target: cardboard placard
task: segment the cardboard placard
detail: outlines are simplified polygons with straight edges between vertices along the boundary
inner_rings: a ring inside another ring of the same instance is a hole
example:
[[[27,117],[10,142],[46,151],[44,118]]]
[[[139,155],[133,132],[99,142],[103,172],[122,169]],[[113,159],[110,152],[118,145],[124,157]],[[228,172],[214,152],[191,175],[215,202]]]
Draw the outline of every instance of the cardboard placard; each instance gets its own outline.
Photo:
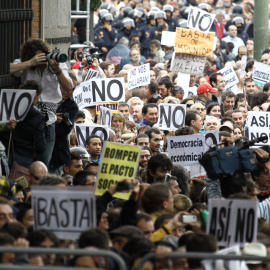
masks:
[[[199,8],[193,7],[189,7],[189,13],[187,22],[187,26],[191,29],[192,29],[203,32],[204,33],[208,33],[210,29],[215,18],[215,14],[211,14]]]
[[[269,135],[270,125],[270,112],[250,111],[248,113],[247,125],[249,134],[249,140],[253,140],[262,136],[267,136],[268,139],[265,141],[254,145],[269,145],[269,141],[270,133]]]
[[[76,102],[80,109],[86,107],[90,106],[94,106],[98,103],[103,102],[125,102],[125,89],[124,78],[120,77],[121,78],[113,78],[95,79],[91,79],[87,81],[80,84],[75,90],[73,94],[74,101]]]
[[[254,63],[252,75],[253,80],[257,83],[261,85],[263,85],[270,81],[270,66],[266,64],[265,64],[255,61]]]
[[[108,142],[106,142],[102,152],[102,162],[99,168],[98,180],[96,186],[95,195],[102,195],[108,190],[110,186],[115,184],[125,178],[134,178],[138,167],[140,156],[141,147]],[[114,197],[127,200],[129,199],[130,193],[126,192],[118,192],[114,194]]]
[[[257,223],[258,216],[257,212],[258,202],[253,200],[238,200],[232,199],[220,200],[216,200],[210,199],[208,202],[208,206],[209,214],[207,224],[207,233],[215,236],[217,240],[219,246],[231,246],[235,244],[238,244],[242,246],[246,243],[256,242],[257,234]]]
[[[106,126],[111,127],[112,113],[113,112],[109,109],[105,107],[101,106],[100,109],[100,121],[101,125],[105,125]]]
[[[218,130],[211,131],[205,132],[198,134],[184,136],[180,136],[168,137],[168,156],[171,160],[174,165],[181,164],[179,165],[185,166],[196,165],[200,165],[198,160],[202,157],[205,152],[209,150],[210,146],[219,144],[219,139]]]
[[[75,124],[74,130],[75,129],[76,136],[78,143],[78,145],[84,148],[85,148],[87,138],[91,135],[97,135],[101,137],[101,139],[105,141],[108,140],[109,136],[109,128],[110,127],[101,125],[95,124]]]
[[[75,187],[39,186],[33,186],[31,190],[33,195],[31,196],[34,216],[34,230],[46,229],[54,233],[61,239],[78,239],[81,233],[87,229],[92,228],[96,226],[96,210],[94,193],[86,187]]]
[[[219,72],[223,74],[225,81],[225,88],[226,90],[237,84],[239,81],[237,76],[232,66],[231,65],[227,65],[229,66],[225,67],[219,71]]]
[[[19,121],[23,121],[27,114],[33,102],[34,97],[36,92],[36,90],[26,90],[22,89],[18,90],[10,89],[3,89],[2,91],[1,89],[0,104],[0,123],[8,123],[10,119],[16,119],[19,123]]]
[[[174,53],[172,57],[171,66],[171,71],[173,71],[190,74],[199,75],[203,74],[204,69],[206,60],[206,57],[203,57],[194,55],[186,54]]]
[[[159,113],[158,123],[158,127],[163,130],[172,130],[170,131],[176,130],[180,127],[184,126],[185,125],[186,105],[178,104],[169,104],[163,103],[158,105]]]
[[[116,102],[107,102],[109,103],[103,102],[105,103],[96,103],[96,114],[98,114],[99,116],[100,112],[100,108],[101,106],[109,108],[112,112],[113,114],[118,113],[118,104],[120,103]]]
[[[149,64],[140,65],[128,70],[128,90],[131,90],[135,88],[149,84],[150,84],[150,64],[148,63]]]
[[[206,34],[202,32],[196,31],[191,29],[179,28],[177,26],[176,30],[175,47],[175,52],[178,53],[189,54],[201,56],[212,57],[213,53],[214,38],[215,34],[214,32],[210,32]]]

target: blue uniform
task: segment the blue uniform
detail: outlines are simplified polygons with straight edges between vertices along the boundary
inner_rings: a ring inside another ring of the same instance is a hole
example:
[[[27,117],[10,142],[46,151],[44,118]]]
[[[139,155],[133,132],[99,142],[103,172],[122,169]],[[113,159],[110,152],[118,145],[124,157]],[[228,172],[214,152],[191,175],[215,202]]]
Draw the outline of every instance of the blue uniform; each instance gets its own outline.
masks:
[[[168,25],[168,31],[176,32],[174,31],[176,31],[177,21],[176,19],[172,18],[171,19],[167,19],[165,20]]]
[[[113,44],[117,44],[119,40],[123,37],[127,38],[129,41],[130,36],[137,33],[136,32],[133,28],[130,32],[126,32],[123,28],[117,35],[115,38],[115,43]]]
[[[158,28],[155,26],[151,28],[149,32],[149,35],[146,41],[148,46],[149,47],[150,47],[150,43],[153,39],[154,37],[158,35]]]
[[[139,36],[142,50],[142,54],[144,55],[146,59],[149,58],[150,54],[149,43],[147,41],[148,36],[149,38],[150,31],[152,28],[153,27],[149,27],[147,24],[145,25],[139,29]]]
[[[115,39],[117,34],[117,32],[112,26],[112,30],[110,32],[102,26],[96,30],[94,34],[95,36],[94,45],[100,48],[105,47],[106,47],[108,51],[113,48]]]

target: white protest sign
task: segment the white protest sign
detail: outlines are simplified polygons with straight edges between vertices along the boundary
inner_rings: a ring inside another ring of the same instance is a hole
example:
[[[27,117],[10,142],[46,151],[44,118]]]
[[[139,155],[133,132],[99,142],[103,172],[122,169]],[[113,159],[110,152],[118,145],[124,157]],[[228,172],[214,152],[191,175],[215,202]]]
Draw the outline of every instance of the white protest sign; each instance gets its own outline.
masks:
[[[182,166],[199,165],[198,159],[202,158],[204,153],[209,150],[210,146],[219,144],[219,139],[218,130],[214,130],[210,131],[192,135],[168,137],[167,141],[168,143],[168,156],[171,160],[174,165],[181,164]]]
[[[206,259],[201,262],[204,267],[205,270],[214,270],[218,269],[227,270],[236,270],[234,269],[243,270],[248,270],[248,268],[245,262],[246,261],[232,260],[222,260],[220,259],[216,260]],[[216,254],[227,255],[242,255],[239,245],[235,245],[218,251]]]
[[[23,121],[27,114],[32,104],[36,91],[37,90],[26,90],[22,89],[18,90],[10,89],[3,89],[2,91],[1,89],[0,104],[0,123],[5,123],[9,122],[9,119],[15,119],[18,121]]]
[[[205,33],[208,33],[215,18],[215,14],[211,14],[201,9],[194,7],[189,7],[189,13],[188,18],[187,25],[190,29],[194,29]]]
[[[85,81],[87,81],[93,78],[97,78],[99,74],[99,72],[100,71],[96,70],[90,68],[85,79]]]
[[[171,71],[173,71],[191,74],[197,75],[201,75],[203,73],[205,65],[206,59],[206,57],[199,56],[187,54],[176,53],[174,52],[172,57],[171,66]]]
[[[81,147],[85,148],[87,138],[91,135],[97,135],[101,137],[104,141],[108,140],[109,136],[109,127],[96,124],[75,124],[75,130],[78,143]]]
[[[190,74],[189,74],[178,72],[177,81],[177,86],[181,86],[184,90],[184,95],[183,99],[187,98],[189,95],[189,86],[190,78]]]
[[[237,76],[232,66],[231,65],[227,65],[229,66],[225,67],[219,71],[219,72],[223,74],[225,81],[225,88],[226,90],[237,84],[239,81]]]
[[[150,84],[150,65],[149,63],[147,64],[138,66],[128,70],[128,90],[131,90],[135,88],[149,84]]]
[[[121,78],[114,78],[94,79],[81,83],[74,92],[73,96],[76,103],[80,104],[80,108],[91,106],[95,106],[97,102],[98,103],[103,102],[125,102],[125,89],[124,78],[120,77]]]
[[[241,59],[241,68],[240,79],[244,77],[245,75],[245,71],[247,60],[247,56],[245,55],[243,55]]]
[[[101,106],[100,109],[100,121],[101,125],[106,125],[110,127],[111,127],[112,113],[112,111],[108,108]]]
[[[161,40],[161,45],[171,46],[174,47],[175,43],[175,32],[167,31],[162,31]]]
[[[158,127],[163,130],[176,130],[180,127],[184,126],[185,125],[186,105],[174,104],[169,104],[163,103],[158,105],[159,110]]]
[[[92,228],[96,226],[96,210],[94,193],[90,191],[88,187],[69,187],[45,186],[35,186],[31,189],[32,197],[31,195],[33,209],[34,225],[34,230],[46,229],[54,233],[61,239],[78,239],[81,233],[87,229]]]
[[[255,82],[261,85],[263,85],[270,81],[270,66],[266,64],[265,64],[255,61],[254,63],[252,77]]]
[[[248,115],[247,124],[249,135],[248,135],[250,140],[253,140],[262,136],[267,136],[267,140],[254,145],[269,145],[270,131],[270,112],[248,111]]]
[[[112,112],[113,114],[118,113],[118,102],[110,102],[108,103],[104,102],[106,103],[97,103],[96,106],[96,114],[100,114],[100,108],[101,106],[109,108]]]
[[[73,93],[73,98],[77,105],[78,105],[79,109],[83,109],[85,107],[84,105],[82,89],[81,87],[76,87]]]
[[[208,208],[209,214],[207,224],[207,233],[215,236],[217,240],[219,246],[231,246],[235,244],[238,244],[242,246],[246,243],[256,242],[257,234],[257,212],[258,202],[251,200],[237,200],[233,199],[219,200],[214,200],[212,199],[208,201]]]

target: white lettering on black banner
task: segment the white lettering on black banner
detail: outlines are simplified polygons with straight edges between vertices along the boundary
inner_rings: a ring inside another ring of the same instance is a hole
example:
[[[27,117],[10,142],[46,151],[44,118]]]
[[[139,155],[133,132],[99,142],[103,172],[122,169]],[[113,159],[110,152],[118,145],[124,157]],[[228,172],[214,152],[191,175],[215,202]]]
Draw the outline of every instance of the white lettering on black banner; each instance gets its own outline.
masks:
[[[37,90],[26,90],[22,89],[18,90],[10,89],[2,89],[1,92],[0,101],[1,99],[0,108],[0,123],[5,123],[9,122],[10,119],[15,119],[18,121],[23,121],[27,114],[32,104],[36,91]]]
[[[34,216],[34,229],[37,230],[45,229],[54,232],[60,239],[78,239],[78,238],[82,231],[96,226],[96,215],[95,198],[94,193],[85,187],[71,187],[41,186],[35,186],[32,190],[32,201]]]
[[[75,130],[78,143],[81,147],[85,148],[87,138],[91,135],[97,135],[101,137],[104,141],[108,140],[109,136],[109,127],[95,124],[75,124]]]
[[[208,203],[209,214],[207,224],[207,233],[215,236],[217,240],[219,246],[230,246],[235,244],[239,244],[243,246],[246,243],[256,242],[257,234],[257,208],[258,202],[250,200],[231,200],[228,199],[224,200],[209,200]]]
[[[163,130],[176,130],[180,127],[184,126],[185,125],[186,105],[174,104],[159,104],[159,112],[158,127]]]

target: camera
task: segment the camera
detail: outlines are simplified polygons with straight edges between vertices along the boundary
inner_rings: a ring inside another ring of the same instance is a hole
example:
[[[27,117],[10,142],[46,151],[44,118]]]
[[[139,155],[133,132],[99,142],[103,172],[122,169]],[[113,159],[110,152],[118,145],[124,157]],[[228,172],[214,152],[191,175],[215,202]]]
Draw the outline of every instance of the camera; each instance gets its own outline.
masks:
[[[241,140],[236,143],[234,147],[226,147],[218,149],[217,146],[215,146],[204,154],[200,160],[199,158],[199,163],[203,166],[206,171],[209,178],[214,180],[219,179],[232,175],[237,171],[248,172],[254,172],[257,170],[257,166],[253,150],[249,148],[255,144],[267,140],[267,136],[262,136],[253,140],[247,141],[243,141]],[[269,152],[269,147],[262,147],[265,151]]]
[[[63,125],[64,125],[68,127],[72,127],[73,125],[69,118],[69,113],[67,112],[63,112],[61,118],[62,116],[62,121]]]
[[[58,63],[60,62],[62,63],[67,61],[67,56],[68,55],[59,53],[51,52],[44,52],[46,56],[47,61],[49,61],[51,59],[57,61]]]

